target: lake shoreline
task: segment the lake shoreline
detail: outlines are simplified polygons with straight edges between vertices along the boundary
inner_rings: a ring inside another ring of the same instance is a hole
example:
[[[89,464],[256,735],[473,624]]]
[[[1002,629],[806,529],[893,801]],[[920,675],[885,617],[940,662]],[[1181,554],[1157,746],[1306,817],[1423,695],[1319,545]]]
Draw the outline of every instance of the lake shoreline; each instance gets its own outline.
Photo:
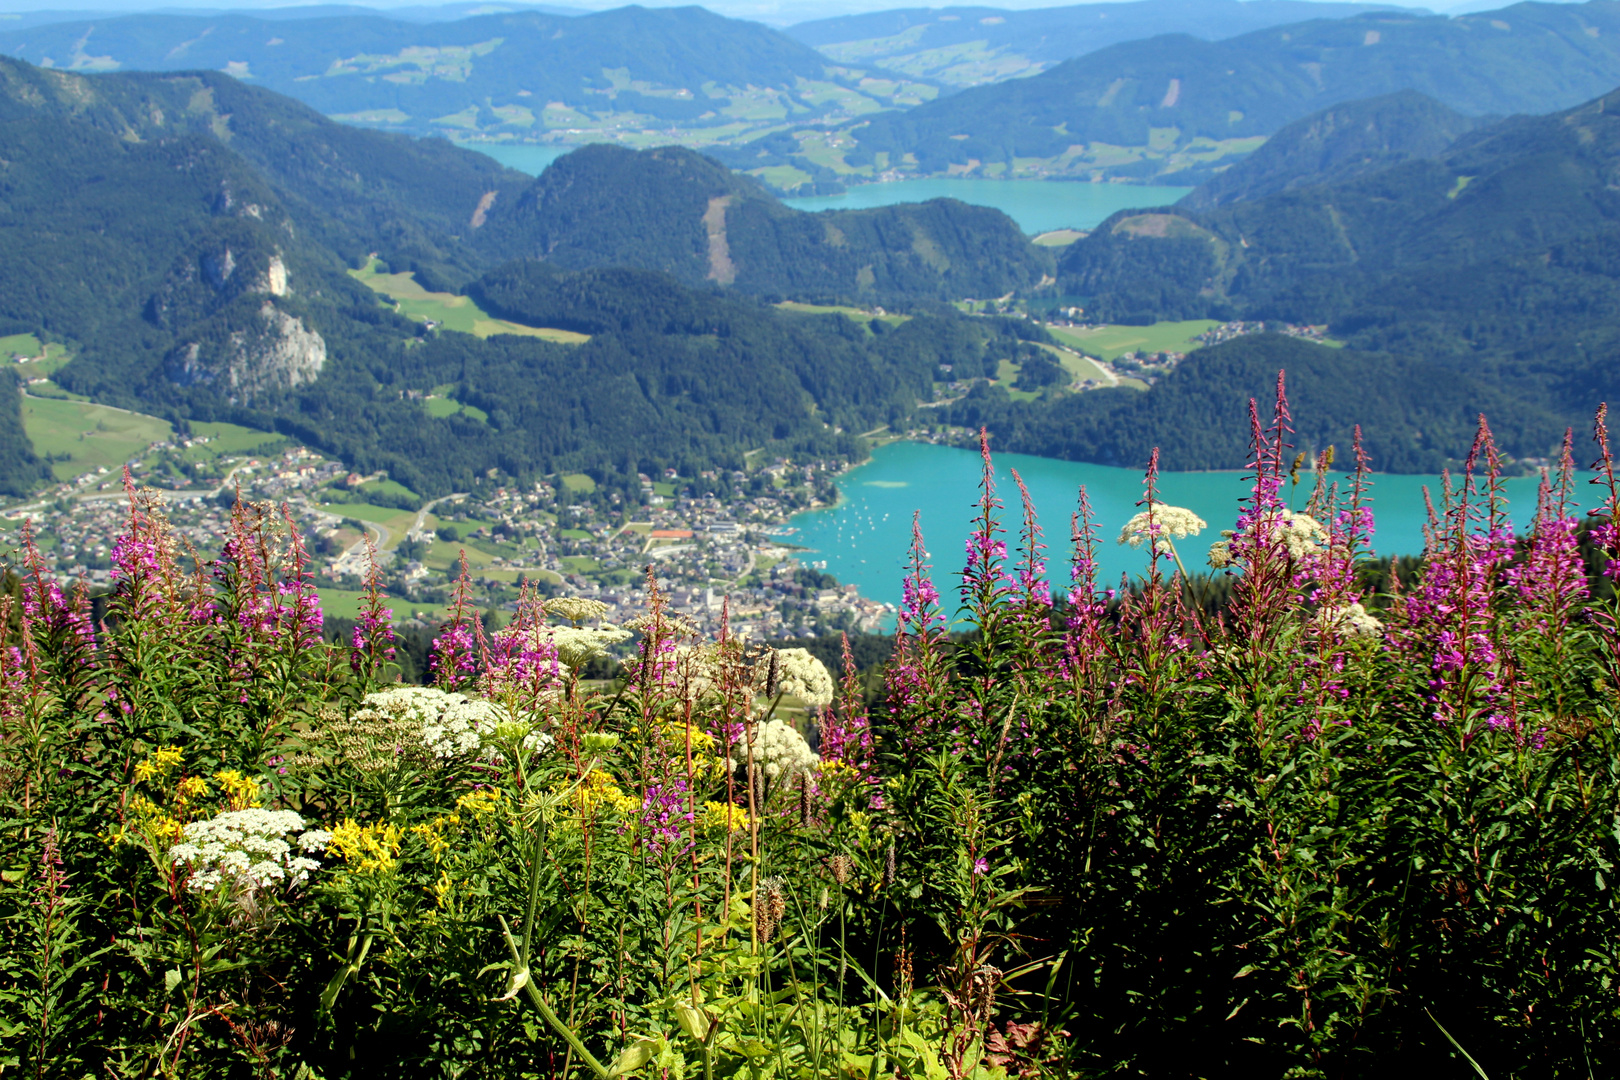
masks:
[[[796,531],[782,536],[803,550],[794,554],[804,563],[826,561],[826,571],[870,600],[898,606],[913,512],[918,513],[938,585],[943,591],[958,572],[978,494],[983,462],[975,449],[900,438],[873,449],[864,462],[843,468],[834,476],[839,501],[792,515],[785,524]],[[1147,569],[1145,553],[1115,543],[1120,528],[1137,512],[1146,471],[995,451],[997,495],[1003,503],[1002,525],[1012,548],[1021,512],[1013,468],[1025,479],[1044,530],[1049,581],[1063,586],[1069,561],[1069,524],[1082,483],[1092,504],[1099,549],[1099,588],[1117,583],[1122,573],[1133,577]],[[1160,473],[1159,498],[1164,504],[1189,508],[1207,523],[1198,537],[1183,541],[1181,555],[1190,570],[1203,569],[1208,546],[1234,525],[1249,487],[1244,469]],[[1375,526],[1371,549],[1377,556],[1421,554],[1426,516],[1421,488],[1438,492],[1438,475],[1373,473],[1369,491]],[[1537,474],[1504,480],[1514,524],[1522,528],[1534,517]],[[1292,506],[1301,508],[1314,478],[1302,473],[1300,485],[1286,489]],[[1349,475],[1336,471],[1329,476],[1343,488]]]

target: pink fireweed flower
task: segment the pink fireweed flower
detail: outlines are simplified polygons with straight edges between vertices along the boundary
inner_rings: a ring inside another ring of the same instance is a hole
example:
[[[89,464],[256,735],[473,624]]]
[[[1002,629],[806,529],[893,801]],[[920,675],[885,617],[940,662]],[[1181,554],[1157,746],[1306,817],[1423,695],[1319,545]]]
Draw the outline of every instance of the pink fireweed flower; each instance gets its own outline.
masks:
[[[685,780],[677,779],[666,784],[649,786],[642,801],[639,824],[650,848],[655,852],[681,854],[690,849],[689,833],[694,817],[691,809]]]

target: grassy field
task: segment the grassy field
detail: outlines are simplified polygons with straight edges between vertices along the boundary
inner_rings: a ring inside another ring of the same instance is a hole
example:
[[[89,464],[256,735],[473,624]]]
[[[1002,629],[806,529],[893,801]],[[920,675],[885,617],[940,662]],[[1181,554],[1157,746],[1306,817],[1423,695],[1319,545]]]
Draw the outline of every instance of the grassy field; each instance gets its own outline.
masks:
[[[67,455],[67,460],[52,462],[52,471],[57,480],[69,480],[102,466],[115,473],[123,463],[145,452],[152,443],[170,438],[173,430],[167,422],[156,418],[83,402],[25,397],[22,403],[23,420],[26,432],[41,456]]]
[[[596,492],[597,486],[593,478],[586,474],[579,473],[561,475],[560,479],[562,486],[569,491],[588,493]]]
[[[465,415],[484,423],[488,423],[488,415],[485,411],[474,406],[464,404],[447,396],[434,396],[426,398],[423,402],[424,407],[431,417],[442,418],[458,414]]]
[[[192,448],[186,453],[197,461],[203,457],[255,453],[268,444],[274,444],[286,441],[282,437],[272,433],[224,422],[207,422],[193,421],[190,425],[193,436],[208,437],[209,442],[202,446]]]
[[[530,327],[493,317],[477,306],[471,298],[447,293],[427,292],[408,273],[382,274],[376,260],[371,260],[364,269],[350,271],[351,275],[374,291],[395,301],[400,312],[413,319],[438,321],[447,329],[470,334],[482,338],[503,334],[535,337],[559,343],[578,344],[589,340],[590,336],[559,329]]]
[[[1016,389],[1014,384],[1021,371],[1021,366],[1009,360],[1004,359],[999,362],[996,379],[1005,389],[1009,397],[1015,401],[1032,401],[1039,397],[1039,392]]]
[[[1099,364],[1086,357],[1051,346],[1043,345],[1064,368],[1077,380],[1091,379],[1104,383],[1112,382],[1109,372],[1105,371]]]
[[[878,318],[892,326],[906,322],[911,316],[891,314],[878,315],[862,309],[849,306],[811,304],[784,300],[776,305],[779,309],[791,312],[809,314],[841,314],[864,325]]]
[[[14,365],[25,378],[48,377],[69,361],[70,355],[64,346],[54,343],[42,344],[35,334],[0,336],[0,364],[14,364],[13,357],[24,357],[28,363]]]
[[[1033,239],[1033,244],[1049,247],[1059,247],[1066,246],[1075,242],[1087,235],[1086,233],[1072,229],[1059,229],[1040,234]]]
[[[397,496],[402,496],[412,498],[419,498],[416,494],[404,485],[390,479],[370,481],[360,486],[359,491],[382,493]]]
[[[320,509],[324,512],[380,526],[388,531],[389,536],[382,549],[389,550],[395,548],[415,522],[417,511],[402,511],[396,508],[378,506],[367,503],[335,503],[322,505]]]
[[[1045,327],[1055,338],[1088,354],[1110,361],[1127,352],[1138,351],[1156,352],[1167,351],[1183,352],[1194,346],[1191,338],[1220,324],[1212,320],[1192,320],[1176,322],[1162,322],[1147,326],[1104,326],[1088,330],[1079,330],[1051,326]]]

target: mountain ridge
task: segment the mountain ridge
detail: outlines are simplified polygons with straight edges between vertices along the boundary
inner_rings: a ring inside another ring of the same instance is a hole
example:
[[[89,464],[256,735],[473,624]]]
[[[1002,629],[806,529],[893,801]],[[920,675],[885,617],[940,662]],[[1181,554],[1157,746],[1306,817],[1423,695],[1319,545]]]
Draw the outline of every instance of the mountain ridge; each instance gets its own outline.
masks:
[[[916,155],[916,173],[1045,174],[1163,180],[1206,173],[1211,165],[1249,150],[1287,124],[1334,104],[1407,89],[1417,90],[1455,110],[1469,115],[1536,113],[1574,106],[1620,84],[1620,5],[1610,0],[1565,5],[1530,3],[1455,18],[1378,13],[1274,27],[1216,42],[1172,34],[1116,45],[1025,79],[967,90],[900,113],[885,113],[852,130],[863,154],[884,155],[895,169],[902,154]]]

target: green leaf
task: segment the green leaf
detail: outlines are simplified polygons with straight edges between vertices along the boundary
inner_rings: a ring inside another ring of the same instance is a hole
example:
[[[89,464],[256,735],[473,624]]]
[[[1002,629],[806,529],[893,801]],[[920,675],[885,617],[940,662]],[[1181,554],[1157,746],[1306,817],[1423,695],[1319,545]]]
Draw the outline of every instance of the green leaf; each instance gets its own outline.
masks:
[[[181,981],[181,971],[177,968],[171,968],[165,972],[164,978],[165,988],[165,994],[172,993]]]

